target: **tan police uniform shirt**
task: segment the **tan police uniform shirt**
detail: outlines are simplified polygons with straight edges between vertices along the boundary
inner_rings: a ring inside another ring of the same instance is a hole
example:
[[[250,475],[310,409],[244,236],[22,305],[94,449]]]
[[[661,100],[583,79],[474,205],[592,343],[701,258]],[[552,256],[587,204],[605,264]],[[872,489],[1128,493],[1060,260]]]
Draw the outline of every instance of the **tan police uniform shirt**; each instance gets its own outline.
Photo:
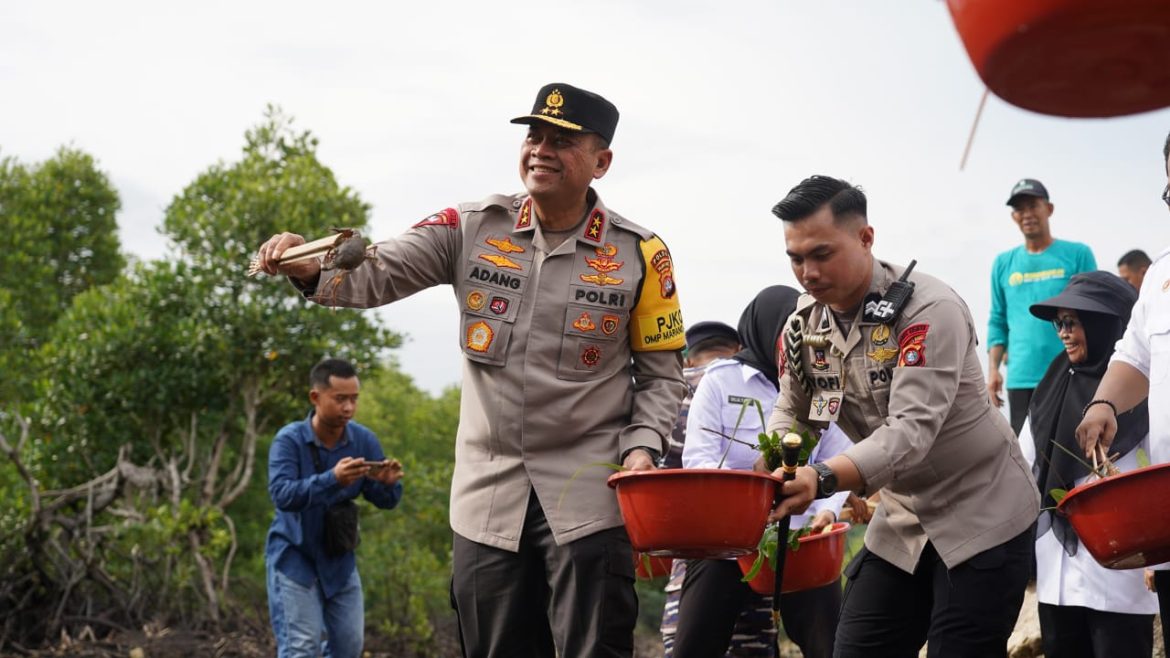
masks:
[[[463,384],[450,509],[452,529],[470,540],[507,550],[518,551],[529,491],[534,488],[558,545],[622,524],[615,496],[605,481],[614,471],[598,464],[616,464],[625,451],[642,445],[663,452],[686,387],[682,377],[681,349],[685,340],[670,254],[658,236],[606,208],[590,189],[590,209],[575,235],[552,249],[544,240],[530,200],[522,196],[494,196],[434,214],[397,238],[377,243],[376,258],[347,275],[325,270],[315,291],[305,291],[317,303],[366,308],[392,302],[431,286],[451,283],[460,312],[459,344],[463,352]]]
[[[843,453],[858,467],[866,495],[881,490],[881,502],[864,539],[869,550],[906,572],[912,573],[928,539],[949,569],[1020,534],[1034,522],[1040,509],[1037,488],[1007,419],[989,404],[971,314],[963,301],[945,282],[913,271],[914,292],[900,315],[890,324],[864,321],[864,302],[847,335],[841,332],[831,310],[804,294],[784,331],[782,390],[767,428],[783,432],[795,424],[820,428],[833,419],[856,444]],[[904,270],[875,259],[869,301],[884,293]],[[803,321],[803,344],[794,350],[793,322]]]

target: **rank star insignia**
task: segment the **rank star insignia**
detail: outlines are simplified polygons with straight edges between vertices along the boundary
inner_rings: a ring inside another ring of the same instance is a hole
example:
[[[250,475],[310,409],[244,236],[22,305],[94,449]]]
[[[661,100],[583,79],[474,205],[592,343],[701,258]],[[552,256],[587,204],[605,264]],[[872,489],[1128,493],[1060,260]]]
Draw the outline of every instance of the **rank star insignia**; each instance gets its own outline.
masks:
[[[562,114],[561,108],[564,103],[564,98],[558,89],[554,89],[546,98],[546,107],[541,110],[541,113],[550,116],[557,116]]]
[[[593,275],[580,275],[579,277],[583,282],[592,283],[599,286],[612,285],[617,285],[623,283],[625,279],[609,277],[606,273],[600,273]]]
[[[532,203],[531,199],[526,199],[519,212],[517,221],[515,227],[516,230],[528,228],[531,224],[531,211]]]
[[[875,349],[867,353],[868,357],[879,363],[885,363],[891,361],[898,353],[898,349],[893,347],[875,347]]]
[[[480,321],[469,326],[467,330],[467,347],[474,351],[483,353],[487,351],[494,337],[494,333],[491,328],[486,322]]]
[[[578,330],[584,332],[590,332],[596,329],[596,325],[592,320],[588,312],[583,312],[578,319],[572,323],[572,326]]]
[[[524,247],[512,243],[510,237],[505,237],[501,239],[489,237],[484,241],[489,245],[495,248],[499,251],[506,254],[511,253],[523,253],[526,251]]]
[[[607,314],[602,316],[601,326],[601,330],[603,334],[610,336],[615,335],[620,323],[620,318],[615,315],[611,315]]]
[[[466,301],[468,306],[471,310],[478,310],[482,309],[485,303],[485,295],[480,291],[473,291],[468,294]]]
[[[882,324],[874,328],[871,333],[871,342],[876,346],[880,346],[885,344],[889,340],[891,333],[890,327],[888,325]]]
[[[480,254],[478,258],[490,262],[498,268],[522,270],[520,265],[506,256],[493,254]]]
[[[601,241],[601,234],[604,227],[605,219],[604,213],[600,210],[594,210],[590,217],[583,236],[586,239],[596,243]]]

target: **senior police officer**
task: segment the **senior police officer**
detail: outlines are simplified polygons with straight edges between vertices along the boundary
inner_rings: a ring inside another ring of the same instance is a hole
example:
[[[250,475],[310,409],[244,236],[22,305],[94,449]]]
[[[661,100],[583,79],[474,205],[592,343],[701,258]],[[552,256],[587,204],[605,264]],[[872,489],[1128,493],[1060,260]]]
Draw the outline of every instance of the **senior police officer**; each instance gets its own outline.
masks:
[[[528,126],[518,166],[527,194],[497,195],[437,212],[398,237],[376,244],[376,263],[363,264],[347,276],[322,270],[319,262],[280,265],[282,252],[305,241],[292,233],[274,236],[260,248],[261,265],[266,272],[287,274],[314,302],[366,308],[392,302],[433,285],[452,284],[460,310],[460,340],[465,360],[449,520],[454,531],[452,590],[465,656],[631,656],[637,609],[631,547],[604,469],[580,469],[592,463],[620,461],[627,469],[650,469],[663,451],[685,389],[682,374],[683,329],[670,254],[659,237],[606,207],[590,184],[606,174],[613,158],[609,145],[618,121],[618,109],[602,96],[558,82],[541,88],[532,111],[512,121]]]
[[[784,498],[774,514],[803,511],[814,498],[828,496],[839,488],[867,494],[882,490],[882,502],[868,528],[864,548],[845,570],[849,578],[836,637],[836,656],[916,656],[925,640],[930,656],[1002,656],[1022,602],[1031,562],[1031,528],[1039,512],[1038,493],[1011,427],[986,397],[971,313],[961,298],[940,280],[879,261],[873,255],[874,229],[868,225],[865,194],[847,182],[815,175],[801,182],[772,210],[784,223],[786,247],[794,273],[806,290],[785,327],[782,389],[767,429],[783,432],[792,427],[822,428],[834,421],[855,443],[842,454],[797,471],[795,480],[784,484]]]

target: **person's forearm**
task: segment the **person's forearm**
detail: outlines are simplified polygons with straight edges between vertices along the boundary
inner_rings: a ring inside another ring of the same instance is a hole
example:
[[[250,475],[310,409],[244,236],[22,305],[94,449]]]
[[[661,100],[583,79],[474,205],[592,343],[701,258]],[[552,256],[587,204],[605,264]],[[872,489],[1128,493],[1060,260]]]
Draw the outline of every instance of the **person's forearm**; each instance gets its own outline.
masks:
[[[1148,397],[1149,387],[1149,382],[1146,376],[1140,371],[1127,363],[1116,361],[1111,362],[1094,395],[1094,400],[1100,399],[1111,402],[1119,414],[1128,411]]]
[[[853,461],[844,455],[838,455],[824,461],[834,472],[837,477],[837,487],[838,491],[850,491],[857,492],[862,490],[864,485],[864,481],[859,471]]]
[[[988,354],[988,363],[989,371],[997,371],[1000,369],[1005,351],[1005,346],[1001,344],[990,347]]]

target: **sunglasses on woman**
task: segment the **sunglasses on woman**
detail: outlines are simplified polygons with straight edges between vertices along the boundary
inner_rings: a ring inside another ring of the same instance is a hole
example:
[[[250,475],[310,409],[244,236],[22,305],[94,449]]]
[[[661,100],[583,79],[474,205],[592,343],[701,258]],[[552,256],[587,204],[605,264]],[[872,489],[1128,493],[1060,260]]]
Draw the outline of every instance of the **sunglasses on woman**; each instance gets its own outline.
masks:
[[[1056,318],[1052,320],[1052,322],[1057,332],[1066,331],[1070,332],[1080,324],[1078,319],[1070,317],[1065,317],[1063,318]]]

